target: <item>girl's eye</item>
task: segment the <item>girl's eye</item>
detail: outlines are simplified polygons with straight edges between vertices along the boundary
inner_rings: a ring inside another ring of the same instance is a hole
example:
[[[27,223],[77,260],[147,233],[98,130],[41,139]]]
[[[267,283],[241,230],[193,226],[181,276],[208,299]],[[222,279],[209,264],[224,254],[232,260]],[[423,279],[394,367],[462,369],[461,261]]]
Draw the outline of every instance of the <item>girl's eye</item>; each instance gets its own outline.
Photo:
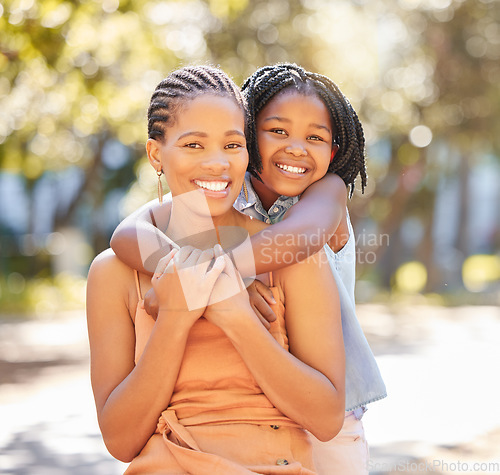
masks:
[[[197,149],[202,148],[200,144],[198,143],[189,143],[185,144],[185,147],[190,148]]]
[[[323,141],[323,138],[320,137],[316,135],[312,135],[308,137],[308,140],[319,141]]]

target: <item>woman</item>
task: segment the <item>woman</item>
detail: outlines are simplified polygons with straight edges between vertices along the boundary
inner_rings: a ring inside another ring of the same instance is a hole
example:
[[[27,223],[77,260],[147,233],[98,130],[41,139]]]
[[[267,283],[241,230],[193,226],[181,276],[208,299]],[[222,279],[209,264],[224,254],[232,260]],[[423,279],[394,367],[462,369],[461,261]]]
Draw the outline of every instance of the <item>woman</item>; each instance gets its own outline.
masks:
[[[92,382],[101,432],[110,453],[122,461],[133,461],[126,473],[315,473],[306,428],[322,441],[334,437],[342,425],[344,406],[344,359],[339,306],[335,283],[323,253],[259,279],[273,286],[277,319],[267,331],[253,311],[238,274],[228,256],[217,245],[223,235],[226,246],[235,247],[230,230],[242,229],[252,236],[266,225],[239,213],[232,206],[241,189],[248,160],[245,137],[245,106],[237,88],[219,69],[199,67],[176,70],[157,86],[149,110],[148,159],[159,175],[164,172],[174,200],[166,234],[182,248],[163,259],[153,279],[136,275],[108,250],[96,258],[91,267],[88,282],[88,320],[91,351]],[[140,307],[141,297],[152,285],[158,296],[160,309],[156,322]]]

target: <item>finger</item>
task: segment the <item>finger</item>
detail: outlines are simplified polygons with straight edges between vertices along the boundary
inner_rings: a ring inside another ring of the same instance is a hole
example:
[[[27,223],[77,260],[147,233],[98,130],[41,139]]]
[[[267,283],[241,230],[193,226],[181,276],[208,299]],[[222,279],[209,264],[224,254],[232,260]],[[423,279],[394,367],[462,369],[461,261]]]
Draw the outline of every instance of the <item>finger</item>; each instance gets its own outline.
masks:
[[[256,307],[252,305],[252,307],[256,315],[259,319],[259,320],[265,327],[265,328],[269,330],[271,327],[270,323],[269,322],[266,318],[262,316]]]
[[[164,273],[169,264],[172,260],[178,251],[177,249],[172,249],[167,255],[160,259],[157,266],[154,274],[153,277],[158,278]]]
[[[188,256],[184,262],[184,266],[188,267],[192,266],[196,266],[199,258],[202,253],[203,252],[199,249],[193,248],[191,252]]]
[[[188,259],[191,254],[195,248],[192,246],[184,246],[182,247],[181,247],[176,256],[176,262],[179,266]]]
[[[259,293],[267,302],[268,304],[273,305],[271,304],[276,304],[276,301],[272,292],[270,288],[261,282],[260,280],[256,279],[255,282],[255,288]]]
[[[220,244],[216,244],[213,249],[214,249],[214,256],[217,257],[222,256],[224,253],[224,251],[221,245]]]
[[[198,263],[209,262],[211,262],[213,258],[214,260],[215,255],[213,247],[202,251],[198,259]]]
[[[240,291],[245,290],[246,290],[246,288],[239,272],[236,268],[233,262],[229,256],[228,254],[224,254],[224,257],[226,262],[225,271],[235,283],[238,287]]]
[[[214,257],[214,251],[211,247],[210,249],[203,250],[199,256],[197,261],[195,265],[200,267],[206,274],[207,270],[210,270],[213,265],[215,260]]]
[[[208,282],[212,282],[214,284],[217,279],[221,273],[225,270],[226,263],[223,256],[218,256],[215,260],[214,264],[210,270],[206,272],[205,277],[206,278]]]
[[[269,322],[272,322],[276,320],[276,315],[274,312],[265,300],[261,299],[259,300],[254,300],[253,304],[257,309],[258,310],[260,315]]]

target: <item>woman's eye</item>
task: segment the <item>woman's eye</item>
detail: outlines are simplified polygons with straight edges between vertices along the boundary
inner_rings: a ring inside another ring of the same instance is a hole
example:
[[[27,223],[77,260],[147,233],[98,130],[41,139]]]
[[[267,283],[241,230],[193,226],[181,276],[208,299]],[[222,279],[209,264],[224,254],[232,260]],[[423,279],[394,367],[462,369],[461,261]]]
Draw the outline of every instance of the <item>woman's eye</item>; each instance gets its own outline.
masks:
[[[241,148],[244,146],[240,143],[231,143],[225,146],[227,147],[225,148],[230,149],[236,149]]]
[[[281,135],[286,135],[286,131],[283,129],[272,129],[270,130],[273,134],[274,133]]]

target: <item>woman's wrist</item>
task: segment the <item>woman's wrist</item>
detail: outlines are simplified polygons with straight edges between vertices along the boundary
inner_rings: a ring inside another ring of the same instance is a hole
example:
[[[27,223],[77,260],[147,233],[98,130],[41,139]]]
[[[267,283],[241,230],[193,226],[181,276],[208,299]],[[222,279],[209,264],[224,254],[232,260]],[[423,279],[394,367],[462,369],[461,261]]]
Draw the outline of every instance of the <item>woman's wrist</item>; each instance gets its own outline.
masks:
[[[228,312],[227,318],[219,325],[229,339],[234,343],[246,338],[247,335],[257,327],[261,327],[267,331],[258,318],[253,310],[250,306],[239,309]]]
[[[201,316],[201,312],[197,311],[181,310],[174,310],[170,308],[160,307],[158,312],[158,316],[156,321],[156,325],[170,332],[175,332],[179,334],[188,333],[191,329],[193,325]]]

